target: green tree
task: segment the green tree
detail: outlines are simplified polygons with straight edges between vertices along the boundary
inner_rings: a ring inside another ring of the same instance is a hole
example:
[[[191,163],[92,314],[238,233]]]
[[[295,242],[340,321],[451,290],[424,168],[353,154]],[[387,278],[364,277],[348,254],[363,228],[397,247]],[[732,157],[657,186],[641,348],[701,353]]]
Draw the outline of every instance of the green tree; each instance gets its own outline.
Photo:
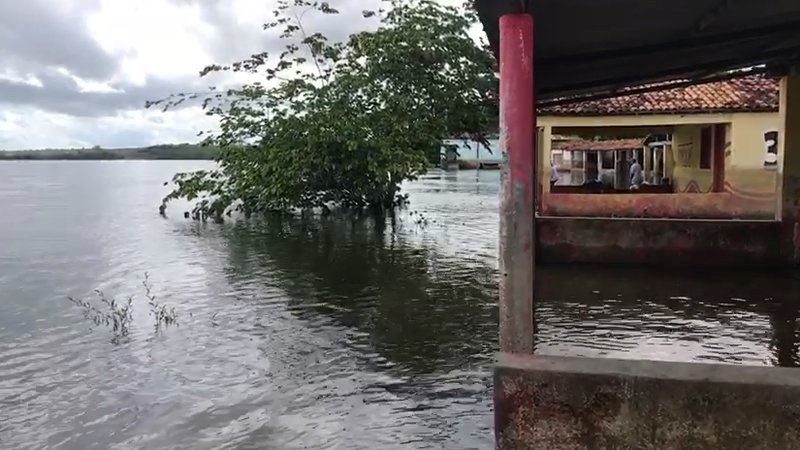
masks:
[[[276,57],[263,52],[227,66],[213,65],[202,70],[201,77],[214,72],[246,72],[264,79],[222,93],[214,89],[204,94],[181,94],[148,104],[169,108],[201,96],[207,114],[220,117],[220,130],[206,137],[206,143],[220,147],[219,170],[177,174],[173,179],[174,189],[164,200],[165,204],[174,198],[200,199],[194,217],[221,217],[235,208],[248,214],[261,211],[334,206],[388,210],[402,201],[398,185],[425,171],[432,157],[438,158],[443,138],[458,134],[481,138],[497,111],[492,56],[467,34],[476,19],[472,10],[444,6],[432,0],[385,0],[386,9],[361,13],[368,20],[380,21],[373,30],[356,33],[343,42],[330,42],[324,35],[305,29],[303,19],[310,14],[338,15],[328,3],[305,0],[279,0],[273,21],[264,25],[265,30],[277,30],[286,43],[284,52]]]

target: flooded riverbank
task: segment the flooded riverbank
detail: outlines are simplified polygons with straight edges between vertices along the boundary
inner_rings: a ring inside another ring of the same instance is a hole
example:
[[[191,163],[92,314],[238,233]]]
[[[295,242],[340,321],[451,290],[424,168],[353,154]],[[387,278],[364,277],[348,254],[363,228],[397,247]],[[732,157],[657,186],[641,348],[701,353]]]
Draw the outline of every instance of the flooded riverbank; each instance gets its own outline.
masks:
[[[165,220],[155,210],[166,188],[160,185],[176,171],[207,165],[201,162],[45,162],[37,163],[0,163],[0,197],[6,213],[0,217],[0,448],[16,449],[163,448],[492,448],[491,367],[497,347],[497,242],[499,172],[434,172],[407,186],[412,205],[392,224],[278,217],[238,224],[199,224],[183,219],[181,207],[171,209]],[[798,364],[797,316],[800,309],[800,281],[790,276],[765,273],[706,273],[624,268],[546,267],[537,274],[538,353],[790,366]],[[155,335],[142,297],[135,297],[134,324],[127,342],[113,345],[106,329],[92,330],[65,296],[87,296],[95,287],[119,296],[134,293],[147,270],[160,300],[177,308],[180,326]]]

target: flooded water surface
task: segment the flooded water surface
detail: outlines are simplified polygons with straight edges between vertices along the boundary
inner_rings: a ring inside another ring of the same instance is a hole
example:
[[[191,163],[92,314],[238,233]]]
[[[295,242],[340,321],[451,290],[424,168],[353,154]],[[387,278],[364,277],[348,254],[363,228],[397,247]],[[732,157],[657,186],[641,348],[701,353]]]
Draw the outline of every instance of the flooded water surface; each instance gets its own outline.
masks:
[[[0,415],[0,449],[295,449],[492,448],[491,368],[497,347],[497,243],[499,172],[434,172],[409,185],[411,208],[384,224],[329,218],[269,217],[244,223],[198,224],[182,218],[186,205],[175,205],[163,219],[156,209],[167,188],[161,184],[177,171],[208,166],[206,162],[0,162]],[[749,272],[685,272],[628,268],[549,267],[537,272],[537,352],[547,354],[792,366],[798,363],[797,317],[800,306],[800,281],[787,275]],[[66,296],[89,297],[95,288],[121,299],[133,294],[134,318],[128,338],[112,342],[111,330],[88,322]],[[155,331],[141,284],[147,272],[158,300],[177,309],[179,326]]]

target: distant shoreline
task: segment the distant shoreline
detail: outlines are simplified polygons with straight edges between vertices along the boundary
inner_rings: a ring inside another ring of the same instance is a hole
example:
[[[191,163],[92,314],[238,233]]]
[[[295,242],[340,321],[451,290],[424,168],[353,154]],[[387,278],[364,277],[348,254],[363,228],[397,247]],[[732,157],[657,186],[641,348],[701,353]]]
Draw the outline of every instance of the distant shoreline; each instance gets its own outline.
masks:
[[[46,160],[57,161],[80,160],[214,160],[219,154],[219,148],[189,144],[178,144],[176,145],[160,145],[145,147],[106,149],[98,147],[87,149],[55,149],[8,151],[0,151],[0,161],[7,160]]]

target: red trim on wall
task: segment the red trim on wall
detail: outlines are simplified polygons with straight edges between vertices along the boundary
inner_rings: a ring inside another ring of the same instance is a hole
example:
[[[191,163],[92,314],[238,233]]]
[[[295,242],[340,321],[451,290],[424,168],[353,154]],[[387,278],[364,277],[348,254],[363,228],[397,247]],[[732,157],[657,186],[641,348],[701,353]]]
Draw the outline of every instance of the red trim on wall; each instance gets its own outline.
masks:
[[[682,193],[704,193],[700,186],[698,182],[694,180],[690,180],[687,184],[685,188],[683,189]]]

